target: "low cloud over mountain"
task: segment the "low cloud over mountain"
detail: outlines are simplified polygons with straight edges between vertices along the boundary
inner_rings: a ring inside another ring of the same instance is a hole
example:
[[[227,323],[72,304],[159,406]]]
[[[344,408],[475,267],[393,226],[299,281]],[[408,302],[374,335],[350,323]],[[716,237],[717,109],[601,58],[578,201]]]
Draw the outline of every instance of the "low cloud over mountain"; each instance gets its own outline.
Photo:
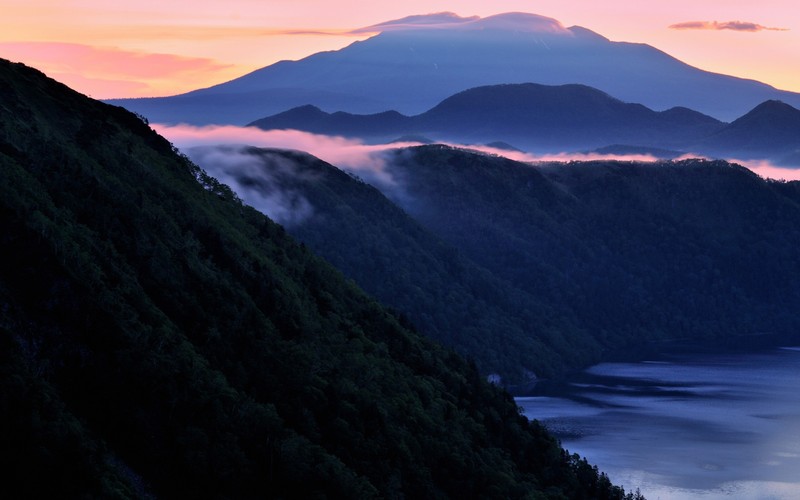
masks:
[[[711,21],[691,21],[673,24],[669,26],[670,29],[683,30],[727,30],[748,32],[769,31],[786,31],[789,30],[785,28],[767,27],[754,22],[738,21],[729,21],[725,22]]]

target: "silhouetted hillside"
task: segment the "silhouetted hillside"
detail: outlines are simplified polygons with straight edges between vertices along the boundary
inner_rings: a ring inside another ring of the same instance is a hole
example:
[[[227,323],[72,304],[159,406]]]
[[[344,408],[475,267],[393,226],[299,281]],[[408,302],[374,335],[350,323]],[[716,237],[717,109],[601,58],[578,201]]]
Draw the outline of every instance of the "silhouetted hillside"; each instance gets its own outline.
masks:
[[[267,498],[419,498],[620,497],[622,493],[581,459],[567,455],[540,426],[521,417],[511,397],[483,382],[474,367],[410,330],[332,268],[286,235],[284,229],[242,204],[228,188],[206,175],[131,113],[86,98],[28,68],[0,61],[0,324],[0,489],[4,498]]]
[[[385,193],[419,222],[482,267],[522,289],[590,333],[595,342],[611,350],[669,338],[713,338],[724,344],[728,338],[768,332],[796,336],[800,323],[793,311],[800,309],[800,286],[794,278],[800,271],[800,206],[796,184],[765,181],[746,169],[720,161],[693,160],[647,164],[623,162],[584,162],[535,167],[503,159],[440,146],[424,146],[396,151],[385,171],[395,179],[403,179],[401,187],[384,187]]]
[[[305,106],[255,121],[250,125],[265,129],[295,129],[321,134],[357,137],[372,141],[383,141],[399,135],[423,135],[441,141],[450,141],[467,144],[506,141],[529,151],[556,152],[589,149],[615,144],[628,144],[658,148],[680,148],[721,129],[722,123],[708,116],[683,108],[677,108],[662,112],[656,112],[639,104],[625,103],[595,89],[581,85],[550,86],[529,83],[512,85],[498,85],[475,88],[454,95],[422,114],[408,118],[392,111],[375,115],[356,115],[340,112],[328,114],[316,108]]]
[[[736,155],[741,158],[781,158],[800,149],[800,110],[780,101],[767,101],[759,105],[743,116],[723,128],[704,141],[701,146],[703,150],[715,153],[721,153],[729,156]]]
[[[458,249],[446,243],[420,225],[373,187],[316,158],[304,153],[229,146],[193,148],[189,155],[212,175],[225,180],[251,205],[281,216],[291,205],[294,215],[285,217],[287,230],[380,300],[403,314],[425,334],[440,341],[475,360],[484,373],[501,374],[503,382],[516,383],[527,380],[534,373],[540,377],[563,373],[565,368],[584,365],[599,359],[597,346],[586,331],[578,330],[570,317],[558,316],[542,300],[513,286],[467,259]]]
[[[533,166],[495,157],[438,145],[392,151],[382,169],[366,178],[406,212],[399,211],[371,188],[318,160],[298,153],[257,150],[236,151],[248,157],[241,169],[208,162],[219,154],[197,155],[198,161],[227,178],[256,206],[271,207],[268,201],[277,194],[310,202],[309,216],[292,222],[288,229],[328,258],[346,274],[419,324],[423,331],[474,357],[484,373],[499,373],[512,384],[527,372],[550,376],[604,357],[615,351],[636,350],[649,343],[681,338],[715,339],[722,344],[761,332],[796,335],[800,322],[791,311],[800,305],[800,286],[791,278],[800,268],[795,249],[800,242],[800,201],[793,194],[797,183],[766,182],[744,168],[718,161],[692,160],[660,163],[594,162]]]

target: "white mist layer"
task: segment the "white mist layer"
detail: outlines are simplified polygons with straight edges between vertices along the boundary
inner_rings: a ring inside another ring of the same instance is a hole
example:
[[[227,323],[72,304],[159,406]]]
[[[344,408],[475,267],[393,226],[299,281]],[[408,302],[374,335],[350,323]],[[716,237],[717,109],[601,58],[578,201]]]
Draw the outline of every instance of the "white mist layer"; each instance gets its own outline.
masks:
[[[274,130],[266,131],[251,127],[171,125],[154,124],[153,128],[183,151],[191,147],[229,144],[248,145],[257,147],[295,150],[307,152],[337,167],[363,177],[378,184],[393,185],[394,181],[385,169],[384,152],[394,149],[421,145],[416,142],[406,142],[383,145],[369,145],[355,139],[333,136],[320,135],[294,130]],[[591,153],[562,153],[538,155],[517,151],[512,151],[484,146],[443,143],[453,147],[463,148],[503,157],[522,162],[557,162],[607,160],[646,162],[657,162],[657,158],[647,155],[607,155]],[[744,166],[762,177],[779,180],[800,180],[800,169],[786,168],[774,165],[765,161],[741,160],[730,160]],[[703,157],[689,154],[677,159]]]

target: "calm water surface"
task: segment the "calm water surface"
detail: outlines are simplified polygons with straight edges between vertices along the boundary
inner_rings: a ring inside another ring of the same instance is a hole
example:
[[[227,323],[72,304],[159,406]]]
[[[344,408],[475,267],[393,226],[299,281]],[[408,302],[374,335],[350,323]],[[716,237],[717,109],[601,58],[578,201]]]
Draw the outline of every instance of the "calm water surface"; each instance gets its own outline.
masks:
[[[560,438],[564,447],[587,458],[628,491],[638,488],[650,499],[800,499],[800,348],[784,348],[756,354],[674,356],[665,361],[633,363],[611,363],[594,366],[568,384],[542,396],[516,398],[530,419],[539,419]]]

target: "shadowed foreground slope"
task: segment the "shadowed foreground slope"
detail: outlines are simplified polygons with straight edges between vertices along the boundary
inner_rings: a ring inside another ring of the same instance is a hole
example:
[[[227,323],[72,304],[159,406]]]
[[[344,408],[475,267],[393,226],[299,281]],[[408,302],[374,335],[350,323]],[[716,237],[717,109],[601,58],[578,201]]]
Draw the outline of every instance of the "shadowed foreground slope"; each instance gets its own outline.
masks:
[[[448,497],[621,497],[621,493],[591,466],[566,454],[542,428],[522,418],[510,396],[482,382],[474,367],[414,333],[259,213],[242,205],[229,189],[206,176],[132,114],[86,98],[28,68],[0,61],[0,298],[0,462],[3,496],[244,498],[251,497],[429,498]]]

